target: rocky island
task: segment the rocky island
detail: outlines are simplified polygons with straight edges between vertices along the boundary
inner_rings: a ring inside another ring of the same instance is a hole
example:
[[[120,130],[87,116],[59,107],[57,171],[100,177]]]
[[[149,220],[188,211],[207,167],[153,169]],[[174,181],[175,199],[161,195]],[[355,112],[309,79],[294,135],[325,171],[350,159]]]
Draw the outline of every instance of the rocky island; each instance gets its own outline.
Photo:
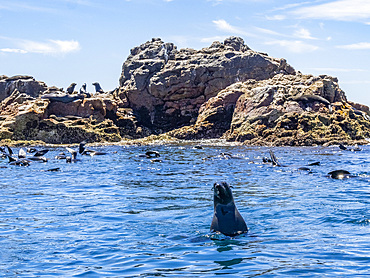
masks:
[[[52,144],[71,144],[83,141],[104,143],[109,142],[119,142],[147,137],[153,135],[162,137],[188,140],[210,138],[220,138],[252,145],[288,145],[293,146],[335,144],[339,143],[352,144],[365,144],[370,136],[370,112],[367,106],[351,102],[339,87],[337,78],[325,75],[315,76],[303,74],[296,70],[283,59],[278,59],[250,49],[240,37],[231,37],[222,42],[215,42],[210,46],[200,50],[188,49],[179,49],[173,44],[164,42],[160,39],[153,39],[133,49],[123,65],[118,88],[109,92],[104,92],[100,89],[94,93],[65,91],[36,80],[31,76],[0,76],[0,141],[36,141]]]

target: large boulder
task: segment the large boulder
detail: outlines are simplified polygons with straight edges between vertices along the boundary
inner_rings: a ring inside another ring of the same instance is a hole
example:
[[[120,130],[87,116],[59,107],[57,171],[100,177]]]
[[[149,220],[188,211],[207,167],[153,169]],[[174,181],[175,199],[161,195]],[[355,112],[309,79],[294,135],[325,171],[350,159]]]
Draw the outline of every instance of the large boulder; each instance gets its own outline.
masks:
[[[0,125],[0,139],[23,140],[40,140],[47,143],[59,144],[66,143],[77,143],[85,140],[89,142],[116,142],[126,138],[135,138],[148,135],[136,125],[136,120],[132,115],[128,109],[118,108],[120,101],[115,99],[112,95],[105,94],[101,94],[97,97],[87,98],[66,103],[40,98],[22,98],[22,94],[17,91],[1,102]]]
[[[0,79],[0,101],[1,101],[10,96],[13,92],[17,91],[22,94],[25,94],[31,97],[37,97],[43,92],[47,89],[47,85],[44,82],[36,81],[32,76],[18,75],[13,77],[1,76]]]
[[[259,80],[268,79],[279,73],[286,74],[295,74],[295,70],[282,59],[276,59],[250,49],[241,38],[231,37],[222,42],[215,42],[209,47],[200,50],[188,49],[179,50],[171,43],[165,43],[159,39],[154,39],[132,49],[128,59],[124,62],[120,79],[120,97],[125,100],[137,116],[140,124],[159,130],[168,130],[195,122],[199,109],[204,102],[217,95],[219,91],[236,82],[242,82],[250,79]]]
[[[316,77],[311,75],[303,75],[299,73],[295,75],[286,75],[280,74],[268,79],[259,81],[251,80],[234,84],[221,91],[201,106],[196,124],[171,131],[167,134],[182,139],[217,138],[223,137],[230,141],[239,141],[247,144],[262,145],[306,145],[323,144],[331,142],[351,142],[365,139],[370,137],[370,119],[367,107],[352,103],[347,101],[345,94],[339,87],[336,78],[324,75]]]

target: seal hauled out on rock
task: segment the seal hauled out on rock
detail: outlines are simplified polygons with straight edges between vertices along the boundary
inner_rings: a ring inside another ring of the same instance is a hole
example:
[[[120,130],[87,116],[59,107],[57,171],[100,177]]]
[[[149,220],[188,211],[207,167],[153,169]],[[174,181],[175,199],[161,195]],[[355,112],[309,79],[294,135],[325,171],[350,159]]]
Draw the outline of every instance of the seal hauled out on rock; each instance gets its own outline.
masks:
[[[103,89],[102,88],[98,82],[95,82],[91,84],[95,87],[96,94],[97,93],[104,93]]]
[[[75,86],[78,84],[74,83],[71,83],[67,89],[66,90],[66,91],[68,94],[72,94],[74,92]]]
[[[52,102],[60,102],[67,103],[72,102],[79,99],[84,99],[84,96],[80,94],[71,95],[67,94],[63,94],[49,93],[51,94],[46,94],[41,96],[41,98],[45,99],[49,99]]]
[[[233,195],[230,186],[225,182],[221,182],[219,183],[215,183],[213,187],[214,193],[214,213],[212,223],[210,229],[212,231],[221,233],[227,236],[235,236],[247,232],[248,230],[247,226],[243,218],[240,214],[234,202]]]
[[[87,86],[85,82],[81,87],[79,92],[81,93],[79,94],[85,94],[87,92],[87,88],[86,90]]]

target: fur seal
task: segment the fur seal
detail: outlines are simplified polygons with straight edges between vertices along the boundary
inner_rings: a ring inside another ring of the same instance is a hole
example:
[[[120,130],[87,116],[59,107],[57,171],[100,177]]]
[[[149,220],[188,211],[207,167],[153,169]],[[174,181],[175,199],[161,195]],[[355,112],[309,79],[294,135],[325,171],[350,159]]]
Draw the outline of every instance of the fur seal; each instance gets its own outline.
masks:
[[[79,144],[79,153],[82,155],[88,155],[92,156],[97,155],[105,155],[108,153],[104,152],[101,152],[88,149],[85,148],[86,142],[84,141]]]
[[[45,99],[49,99],[52,102],[58,102],[67,103],[72,102],[79,99],[84,99],[84,95],[80,94],[71,95],[67,94],[51,93],[50,94],[46,94],[41,96],[41,98]]]
[[[160,157],[160,156],[159,152],[155,151],[146,151],[146,153],[142,155],[139,155],[139,157],[144,157],[149,158]]]
[[[27,153],[33,153],[37,152],[37,149],[33,147],[29,147],[26,149]]]
[[[346,150],[354,152],[355,151],[360,151],[362,150],[357,144],[353,147],[355,148],[348,148],[343,145],[344,144],[339,143],[339,148],[342,150]]]
[[[214,213],[210,230],[212,231],[221,233],[227,236],[235,236],[247,232],[248,230],[247,226],[243,218],[240,214],[234,202],[233,195],[230,186],[225,182],[221,182],[219,183],[215,183],[213,187],[214,193]]]
[[[67,89],[66,90],[66,91],[68,94],[72,94],[74,92],[75,86],[78,84],[74,83],[71,83]]]
[[[272,165],[274,166],[283,167],[287,167],[283,165],[279,163],[279,162],[272,150],[270,150],[269,153],[270,153],[271,161]]]
[[[5,146],[7,149],[7,153],[4,153],[5,156],[8,157],[9,161],[9,165],[24,166],[28,166],[30,165],[30,161],[25,158],[25,150],[21,148],[18,153],[18,158],[15,158],[11,155],[13,155],[13,152],[11,148],[7,146]]]
[[[60,169],[58,166],[57,168],[52,168],[47,170],[43,170],[41,171],[48,172],[56,172],[60,171]]]
[[[85,82],[81,87],[79,92],[81,93],[79,94],[83,94],[87,93],[87,89],[86,88],[87,86]]]
[[[95,82],[91,84],[95,87],[96,94],[97,93],[104,93],[103,89],[102,88],[98,82]]]
[[[48,160],[43,155],[47,153],[50,150],[46,149],[42,149],[44,150],[36,151],[33,156],[29,157],[28,156],[28,160],[34,161],[47,162]],[[19,151],[18,156],[19,159],[26,159],[26,152],[22,147]]]
[[[80,161],[81,160],[77,159],[77,151],[74,150],[68,147],[66,147],[67,151],[71,153],[72,156],[70,157],[66,157],[66,162],[69,163]]]
[[[350,172],[349,172],[345,170],[334,170],[336,171],[332,171],[328,173],[329,176],[334,179],[342,179],[351,177],[351,176]]]
[[[53,157],[56,159],[66,159],[66,156],[64,152],[60,152],[57,156]]]
[[[306,104],[309,103],[315,102],[316,101],[324,104],[329,106],[330,104],[330,102],[326,99],[325,98],[318,95],[310,94],[302,94],[304,95],[294,96],[296,97],[291,97],[290,100],[297,101],[297,102],[300,101]]]

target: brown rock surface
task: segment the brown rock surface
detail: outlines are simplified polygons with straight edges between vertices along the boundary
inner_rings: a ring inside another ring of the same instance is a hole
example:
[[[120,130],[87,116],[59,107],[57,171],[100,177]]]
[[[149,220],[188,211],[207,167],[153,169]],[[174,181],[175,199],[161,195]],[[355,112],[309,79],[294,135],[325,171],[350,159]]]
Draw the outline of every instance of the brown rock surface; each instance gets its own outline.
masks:
[[[236,82],[252,79],[258,80],[267,79],[279,73],[290,74],[295,74],[294,69],[286,63],[285,59],[276,59],[250,49],[241,38],[232,37],[227,39],[223,43],[215,42],[209,47],[200,50],[186,49],[179,50],[171,43],[165,43],[159,39],[154,39],[131,50],[131,54],[123,65],[120,83],[123,98],[127,99],[130,106],[138,116],[138,120],[143,125],[157,129],[166,130],[195,122],[200,107],[204,102],[213,97],[221,90]]]
[[[366,112],[359,112],[358,110],[366,111],[366,107],[358,106],[356,110],[347,101],[344,92],[339,88],[336,78],[325,76],[315,77],[311,75],[284,75],[280,74],[268,79],[259,81],[253,80],[234,84],[219,92],[217,96],[210,99],[200,107],[198,119],[194,125],[174,130],[168,134],[177,138],[191,139],[223,137],[230,141],[238,141],[256,145],[305,145],[324,144],[330,142],[346,142],[362,140],[370,137],[370,118]]]
[[[23,140],[40,140],[46,143],[60,144],[63,143],[77,143],[85,140],[89,142],[117,142],[121,140],[125,137],[133,138],[142,136],[142,130],[137,130],[135,118],[117,107],[120,101],[116,101],[111,95],[101,94],[95,98],[88,98],[68,103],[56,102],[51,102],[47,99],[43,99],[39,98],[18,102],[17,94],[13,94],[1,103],[2,110],[0,116],[0,139]]]

